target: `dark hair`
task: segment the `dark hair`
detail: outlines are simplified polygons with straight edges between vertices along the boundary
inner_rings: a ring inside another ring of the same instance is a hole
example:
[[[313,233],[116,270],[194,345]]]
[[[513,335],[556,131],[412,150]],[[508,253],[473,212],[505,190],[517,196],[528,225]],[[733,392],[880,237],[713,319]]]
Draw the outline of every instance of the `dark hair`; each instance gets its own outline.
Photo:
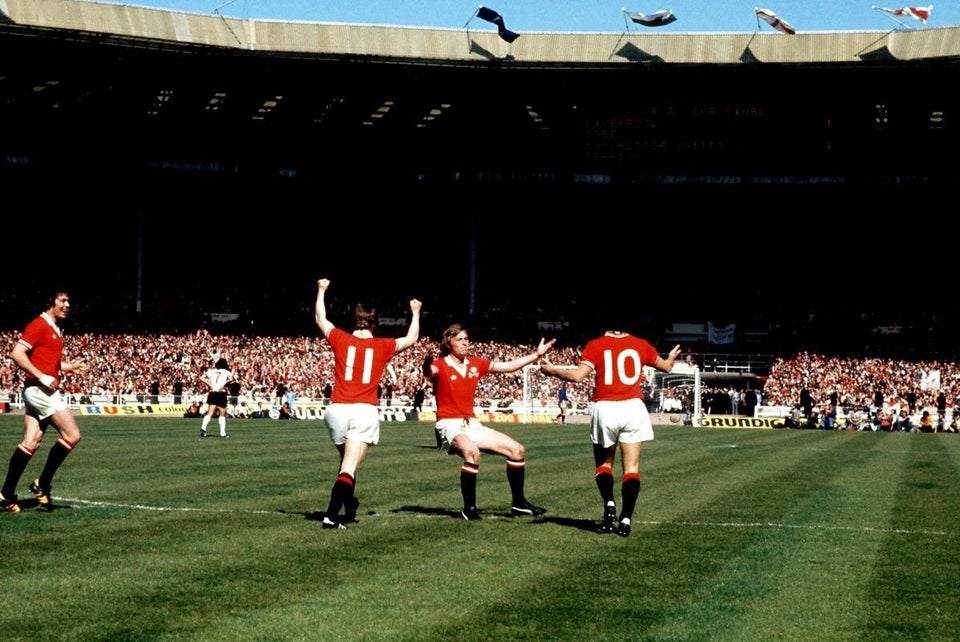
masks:
[[[215,364],[215,368],[218,369],[224,369],[224,370],[228,369],[228,364],[225,358],[219,358]]]
[[[375,308],[367,308],[362,304],[357,304],[355,309],[354,318],[354,330],[370,330],[371,332],[377,327],[378,321],[378,316]]]
[[[45,301],[46,309],[54,307],[56,303],[56,300],[62,296],[65,296],[69,298],[69,292],[63,289],[59,289],[54,291]]]

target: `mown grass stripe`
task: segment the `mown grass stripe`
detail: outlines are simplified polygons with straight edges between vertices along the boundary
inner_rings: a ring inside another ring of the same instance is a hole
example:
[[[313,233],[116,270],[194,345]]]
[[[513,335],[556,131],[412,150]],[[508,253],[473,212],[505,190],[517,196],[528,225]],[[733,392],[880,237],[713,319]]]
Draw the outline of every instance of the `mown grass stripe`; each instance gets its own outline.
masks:
[[[643,485],[631,537],[601,536],[592,530],[601,513],[584,426],[497,426],[521,438],[527,446],[527,495],[550,510],[542,519],[508,518],[510,501],[502,457],[484,456],[477,490],[486,519],[474,524],[459,519],[458,459],[435,451],[430,424],[385,425],[382,439],[358,474],[359,522],[343,532],[322,531],[315,517],[325,508],[338,459],[320,422],[231,422],[231,440],[198,440],[195,420],[81,418],[86,437],[59,473],[52,492],[64,507],[46,515],[29,508],[16,515],[0,515],[5,564],[0,567],[0,629],[5,640],[272,640],[332,638],[340,640],[585,640],[956,639],[960,616],[950,599],[958,594],[960,439],[952,435],[913,435],[657,427],[657,438],[644,448]],[[0,432],[15,442],[22,418],[0,416]],[[24,478],[43,463],[47,444]]]

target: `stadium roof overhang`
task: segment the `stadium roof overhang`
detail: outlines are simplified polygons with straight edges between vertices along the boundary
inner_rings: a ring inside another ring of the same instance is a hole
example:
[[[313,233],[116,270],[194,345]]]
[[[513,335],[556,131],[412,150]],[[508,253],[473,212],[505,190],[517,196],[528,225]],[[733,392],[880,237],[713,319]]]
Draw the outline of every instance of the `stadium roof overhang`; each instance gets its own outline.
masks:
[[[290,22],[230,18],[216,14],[189,13],[83,0],[1,0],[0,20],[24,28],[45,28],[91,34],[107,43],[123,43],[153,48],[197,45],[268,53],[278,56],[330,57],[355,56],[410,63],[441,64],[499,62],[519,65],[631,64],[653,62],[685,64],[766,63],[842,63],[881,59],[907,61],[960,56],[960,27],[876,31],[808,32],[789,37],[773,32],[717,33],[616,33],[532,32],[509,44],[489,30],[419,28],[338,23]]]
[[[960,28],[801,34],[632,34],[527,33],[510,45],[494,32],[247,20],[74,0],[0,0],[0,115],[8,126],[0,152],[10,161],[80,164],[95,156],[97,167],[135,165],[180,167],[199,172],[231,172],[231,166],[262,167],[265,173],[409,172],[602,171],[631,162],[700,172],[697,163],[716,164],[709,147],[722,147],[723,162],[753,155],[783,123],[791,123],[798,140],[811,139],[805,129],[839,116],[822,113],[824,103],[840,103],[846,94],[899,91],[909,77],[913,99],[944,88],[942,73],[960,65]],[[745,129],[727,142],[716,138],[732,127]]]

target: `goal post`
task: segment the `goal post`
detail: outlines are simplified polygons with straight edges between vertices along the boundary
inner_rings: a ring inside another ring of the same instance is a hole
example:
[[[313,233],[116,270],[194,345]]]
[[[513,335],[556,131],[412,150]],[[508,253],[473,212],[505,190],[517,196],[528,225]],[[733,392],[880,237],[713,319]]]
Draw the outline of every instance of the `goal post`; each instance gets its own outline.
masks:
[[[670,423],[664,416],[673,416],[676,423],[688,419],[692,426],[699,426],[702,411],[701,400],[701,380],[699,368],[686,363],[676,362],[671,373],[663,373],[651,367],[645,367],[643,387],[644,401],[655,423]],[[536,364],[523,367],[523,409],[531,414],[553,412],[556,408],[556,380],[543,374]],[[589,378],[568,392],[574,400],[585,401],[589,399],[593,380]],[[576,369],[572,364],[563,368]]]
[[[560,381],[556,378],[545,375],[541,372],[539,365],[531,364],[523,367],[523,399],[522,403],[524,410],[531,414],[553,413],[557,407],[557,391]],[[557,368],[575,370],[576,365],[558,365]],[[578,395],[575,390],[571,390],[567,393],[573,398],[579,398],[583,395]],[[574,384],[567,385],[575,388]]]
[[[692,426],[699,427],[702,412],[701,397],[701,380],[699,367],[677,361],[670,373],[664,373],[651,367],[645,368],[646,373],[645,399],[649,412],[659,416],[659,423],[664,423],[664,415],[679,415]]]

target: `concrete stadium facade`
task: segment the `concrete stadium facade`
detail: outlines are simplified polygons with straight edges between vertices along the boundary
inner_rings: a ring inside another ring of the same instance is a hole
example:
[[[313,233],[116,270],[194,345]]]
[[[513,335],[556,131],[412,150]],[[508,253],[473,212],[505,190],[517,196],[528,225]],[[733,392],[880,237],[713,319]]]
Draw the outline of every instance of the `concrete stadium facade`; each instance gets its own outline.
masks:
[[[960,182],[960,166],[935,161],[957,149],[960,109],[952,81],[960,67],[960,27],[857,32],[660,34],[656,33],[527,33],[510,45],[490,31],[249,20],[76,0],[0,0],[0,115],[7,127],[0,146],[0,171],[29,178],[36,173],[112,172],[131,179],[168,175],[318,182],[350,180],[411,184],[562,184],[584,186],[672,186],[837,187],[920,184],[951,187]]]

